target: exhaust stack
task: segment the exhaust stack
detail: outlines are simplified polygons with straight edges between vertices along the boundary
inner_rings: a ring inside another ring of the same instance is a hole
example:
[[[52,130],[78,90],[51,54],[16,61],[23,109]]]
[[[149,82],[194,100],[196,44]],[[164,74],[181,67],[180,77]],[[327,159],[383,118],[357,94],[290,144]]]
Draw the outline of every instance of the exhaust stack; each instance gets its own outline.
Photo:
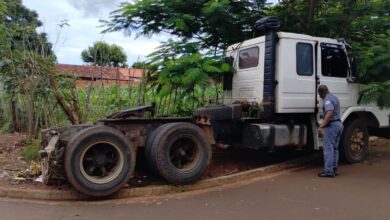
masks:
[[[280,26],[280,22],[278,18],[273,16],[268,16],[270,17],[265,17],[257,21],[255,25],[256,29],[265,35],[264,73],[263,98],[264,117],[271,117],[275,111],[275,89],[276,83],[275,79],[276,45],[278,38],[277,34],[277,30]]]

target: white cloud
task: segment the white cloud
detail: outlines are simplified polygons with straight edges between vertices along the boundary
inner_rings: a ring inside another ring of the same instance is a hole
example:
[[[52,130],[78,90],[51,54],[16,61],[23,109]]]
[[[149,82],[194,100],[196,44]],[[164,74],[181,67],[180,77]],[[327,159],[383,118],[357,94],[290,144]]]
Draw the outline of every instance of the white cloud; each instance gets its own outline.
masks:
[[[86,17],[96,17],[102,14],[108,14],[108,12],[113,10],[117,8],[120,4],[121,0],[67,0],[67,2],[71,5],[77,10],[81,11]]]

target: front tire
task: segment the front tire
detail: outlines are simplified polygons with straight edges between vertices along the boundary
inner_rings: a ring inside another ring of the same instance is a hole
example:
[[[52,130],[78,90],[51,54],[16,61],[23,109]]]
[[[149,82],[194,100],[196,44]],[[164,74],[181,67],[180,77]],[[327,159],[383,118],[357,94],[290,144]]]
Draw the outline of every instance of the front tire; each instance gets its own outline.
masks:
[[[126,184],[134,170],[135,164],[135,152],[132,150],[129,142],[120,131],[109,127],[101,126],[84,129],[76,135],[69,143],[66,149],[65,164],[65,170],[69,181],[77,190],[85,194],[95,197],[104,197],[112,194],[120,189]]]
[[[360,162],[366,159],[368,155],[368,132],[367,127],[363,121],[359,119],[355,119],[350,121],[345,125],[343,133],[340,140],[340,153],[342,157],[346,162],[351,163],[355,163]]]

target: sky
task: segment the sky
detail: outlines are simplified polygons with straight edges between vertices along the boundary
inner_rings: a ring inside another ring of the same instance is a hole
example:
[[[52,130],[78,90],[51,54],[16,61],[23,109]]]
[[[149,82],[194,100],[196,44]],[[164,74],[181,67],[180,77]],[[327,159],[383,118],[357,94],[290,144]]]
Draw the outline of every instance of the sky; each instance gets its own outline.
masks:
[[[101,40],[105,41],[111,44],[114,43],[122,47],[126,53],[128,60],[128,64],[130,65],[138,60],[144,60],[146,55],[152,52],[155,48],[159,46],[160,42],[168,39],[168,37],[161,35],[150,38],[140,37],[134,40],[134,36],[126,36],[121,32],[117,32],[102,34],[99,19],[108,19],[110,12],[118,8],[120,2],[124,0],[23,0],[23,3],[26,7],[35,11],[39,14],[39,19],[43,22],[43,26],[37,30],[47,32],[49,40],[53,45],[53,49],[57,57],[58,63],[67,64],[84,64],[81,59],[81,52],[89,46],[92,46],[94,42]],[[64,25],[61,29],[59,25],[66,19],[69,26]]]
[[[145,60],[145,56],[149,54],[160,45],[160,42],[168,40],[169,36],[165,35],[155,35],[150,38],[142,37],[135,39],[134,36],[126,36],[121,32],[115,32],[103,34],[101,33],[103,29],[99,20],[108,20],[110,12],[118,8],[120,3],[125,0],[22,0],[24,5],[28,8],[35,11],[39,14],[39,19],[43,22],[43,26],[38,31],[47,33],[49,41],[53,44],[53,49],[57,57],[58,63],[65,64],[84,64],[81,59],[81,52],[89,46],[92,46],[94,42],[102,40],[111,44],[115,43],[123,48],[126,53],[128,61],[129,66],[138,60],[141,61]],[[65,20],[68,25],[58,26]],[[276,0],[272,0],[271,2],[276,2]]]

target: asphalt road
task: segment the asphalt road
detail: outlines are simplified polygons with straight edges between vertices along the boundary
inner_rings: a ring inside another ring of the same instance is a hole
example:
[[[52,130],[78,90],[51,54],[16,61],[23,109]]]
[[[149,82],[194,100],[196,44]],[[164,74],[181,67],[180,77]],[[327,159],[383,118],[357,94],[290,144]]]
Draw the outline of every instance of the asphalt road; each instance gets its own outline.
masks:
[[[390,219],[390,146],[375,149],[368,161],[358,164],[341,166],[341,176],[334,178],[320,178],[316,176],[321,169],[320,164],[313,164],[306,168],[290,172],[286,172],[276,176],[271,176],[254,181],[242,183],[228,188],[156,198],[120,200],[99,202],[37,202],[0,199],[0,220],[37,219],[127,219],[135,219],[139,220],[148,219],[225,219],[344,219],[352,219],[356,220],[363,219]]]

